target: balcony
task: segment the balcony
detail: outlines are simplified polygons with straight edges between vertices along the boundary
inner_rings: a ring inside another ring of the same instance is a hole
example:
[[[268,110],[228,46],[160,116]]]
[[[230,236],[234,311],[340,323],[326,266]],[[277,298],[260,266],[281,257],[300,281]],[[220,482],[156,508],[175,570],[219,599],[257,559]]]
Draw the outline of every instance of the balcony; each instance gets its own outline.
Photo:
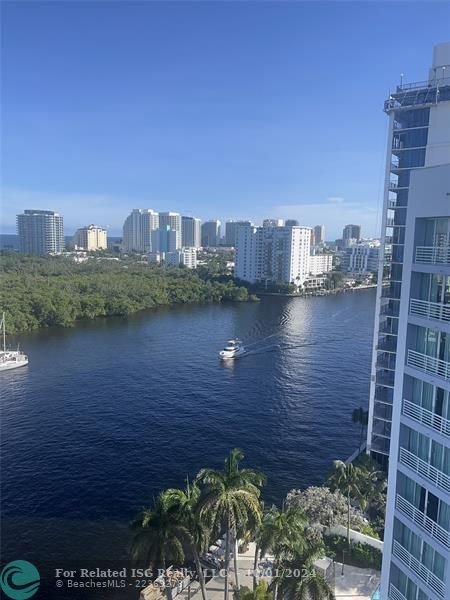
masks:
[[[409,311],[411,315],[415,315],[424,318],[448,322],[450,321],[450,305],[447,304],[431,302],[417,299],[410,299],[410,309]]]
[[[393,227],[394,225],[394,219],[392,218],[387,218],[386,221],[386,227]]]
[[[407,600],[407,598],[391,583],[390,582],[389,588],[389,592],[388,599],[391,600]]]
[[[430,535],[434,539],[443,545],[445,548],[450,549],[450,533],[417,508],[407,500],[397,493],[396,498],[396,509]]]
[[[419,264],[443,264],[450,265],[450,245],[446,245],[436,246],[417,246],[415,254],[415,262]]]
[[[389,199],[387,203],[388,208],[391,209],[395,209],[397,206],[397,201],[393,199]]]
[[[380,385],[386,387],[394,387],[394,382],[395,372],[393,371],[378,371],[376,377],[376,385]]]
[[[403,398],[402,414],[429,427],[445,436],[450,437],[450,420],[444,418],[439,415]]]
[[[376,349],[379,351],[395,353],[397,345],[395,336],[388,336],[380,339]]]
[[[438,487],[448,493],[450,493],[450,477],[427,462],[421,459],[406,449],[401,446],[399,455],[400,459],[400,463],[407,467],[425,479],[431,482]]]
[[[413,350],[409,349],[407,355],[407,365],[420,370],[426,373],[432,374],[441,377],[445,380],[450,380],[450,363]]]
[[[443,598],[445,598],[445,584],[435,575],[399,543],[398,541],[394,540],[393,545],[393,555],[399,559],[407,568],[418,576],[420,580],[424,582],[429,588]]]

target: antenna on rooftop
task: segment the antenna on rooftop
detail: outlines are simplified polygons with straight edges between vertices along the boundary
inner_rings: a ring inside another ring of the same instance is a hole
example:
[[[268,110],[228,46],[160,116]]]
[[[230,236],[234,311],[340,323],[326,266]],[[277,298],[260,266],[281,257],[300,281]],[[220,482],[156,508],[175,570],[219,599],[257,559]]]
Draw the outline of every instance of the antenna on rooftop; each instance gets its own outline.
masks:
[[[404,73],[401,73],[400,76],[400,85],[402,88],[403,84]]]

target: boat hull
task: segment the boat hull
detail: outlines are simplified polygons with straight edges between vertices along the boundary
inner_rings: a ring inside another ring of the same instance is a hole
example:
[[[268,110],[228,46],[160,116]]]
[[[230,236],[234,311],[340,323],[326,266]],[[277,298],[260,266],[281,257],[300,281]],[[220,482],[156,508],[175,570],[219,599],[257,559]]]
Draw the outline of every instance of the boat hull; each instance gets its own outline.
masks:
[[[0,372],[14,369],[22,367],[28,365],[28,360],[24,360],[26,361],[18,361],[1,364],[0,365]]]
[[[219,354],[219,358],[222,360],[232,360],[241,356],[245,353],[245,349],[241,348],[240,349],[234,352],[221,351]]]

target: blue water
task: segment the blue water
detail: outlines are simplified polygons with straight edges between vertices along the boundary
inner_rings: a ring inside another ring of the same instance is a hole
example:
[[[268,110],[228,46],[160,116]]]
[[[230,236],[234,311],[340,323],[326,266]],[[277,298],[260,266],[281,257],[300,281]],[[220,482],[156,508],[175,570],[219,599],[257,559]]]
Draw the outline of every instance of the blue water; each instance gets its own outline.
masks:
[[[3,544],[8,559],[45,557],[50,563],[73,556],[89,559],[103,556],[106,548],[110,559],[126,555],[126,522],[164,487],[181,486],[186,475],[193,477],[202,466],[219,466],[230,448],[238,446],[244,449],[248,465],[262,470],[269,478],[263,494],[267,502],[279,502],[290,489],[322,483],[334,458],[346,458],[359,444],[359,428],[351,423],[351,409],[368,403],[370,355],[375,292],[368,290],[328,297],[307,299],[267,297],[258,303],[173,307],[121,318],[82,323],[71,329],[51,329],[20,337],[21,346],[30,356],[29,367],[1,375],[2,395],[1,421]],[[249,353],[229,365],[216,359],[227,338],[241,336]]]

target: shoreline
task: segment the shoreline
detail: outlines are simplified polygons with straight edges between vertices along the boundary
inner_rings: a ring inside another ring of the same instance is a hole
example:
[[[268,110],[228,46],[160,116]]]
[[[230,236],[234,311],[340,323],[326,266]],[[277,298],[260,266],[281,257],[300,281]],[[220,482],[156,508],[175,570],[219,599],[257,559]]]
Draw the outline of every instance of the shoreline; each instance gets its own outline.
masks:
[[[352,292],[369,289],[376,289],[378,284],[369,284],[350,288],[341,288],[333,290],[320,290],[304,293],[300,293],[274,292],[258,291],[253,293],[259,296],[273,296],[288,297],[297,298],[318,297],[334,295],[341,293]]]

